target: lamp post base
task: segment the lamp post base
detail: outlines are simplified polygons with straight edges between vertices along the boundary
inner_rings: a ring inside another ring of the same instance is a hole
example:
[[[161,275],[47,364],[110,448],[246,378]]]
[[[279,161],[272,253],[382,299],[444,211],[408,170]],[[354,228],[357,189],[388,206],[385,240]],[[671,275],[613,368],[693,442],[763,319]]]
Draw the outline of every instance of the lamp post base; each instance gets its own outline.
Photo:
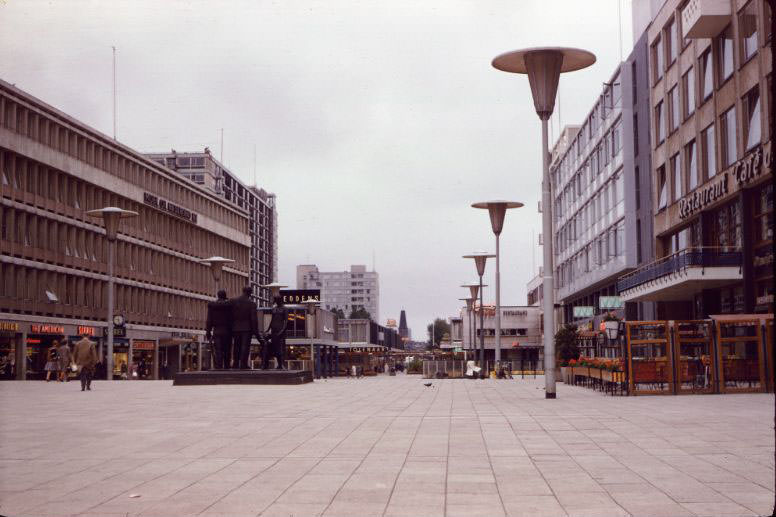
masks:
[[[556,393],[550,393],[546,392],[545,394],[545,398],[548,399],[556,399]]]

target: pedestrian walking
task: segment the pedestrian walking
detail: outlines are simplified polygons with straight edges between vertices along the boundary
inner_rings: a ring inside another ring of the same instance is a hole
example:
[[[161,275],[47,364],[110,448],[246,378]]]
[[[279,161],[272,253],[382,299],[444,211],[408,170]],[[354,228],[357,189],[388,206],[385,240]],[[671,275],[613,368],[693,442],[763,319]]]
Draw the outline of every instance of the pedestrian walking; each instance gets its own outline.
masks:
[[[57,355],[57,347],[59,346],[59,342],[55,339],[47,352],[47,361],[44,368],[46,372],[46,382],[49,382],[52,372],[55,374],[55,382],[59,375],[59,365]]]
[[[73,355],[73,360],[80,371],[81,391],[92,389],[90,388],[95,366],[97,362],[97,355],[95,347],[95,343],[89,340],[86,335],[83,335],[81,340],[76,343]]]
[[[66,340],[63,340],[57,349],[58,360],[59,364],[59,382],[69,382],[69,373],[72,359],[69,346]]]

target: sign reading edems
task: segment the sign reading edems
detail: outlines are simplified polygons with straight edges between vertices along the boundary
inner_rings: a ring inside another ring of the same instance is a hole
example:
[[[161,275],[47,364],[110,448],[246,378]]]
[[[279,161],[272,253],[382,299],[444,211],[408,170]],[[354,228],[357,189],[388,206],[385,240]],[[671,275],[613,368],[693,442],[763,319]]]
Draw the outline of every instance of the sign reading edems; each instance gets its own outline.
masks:
[[[304,289],[302,290],[280,290],[280,294],[282,297],[284,304],[293,304],[304,303],[308,301],[320,301],[320,289]]]

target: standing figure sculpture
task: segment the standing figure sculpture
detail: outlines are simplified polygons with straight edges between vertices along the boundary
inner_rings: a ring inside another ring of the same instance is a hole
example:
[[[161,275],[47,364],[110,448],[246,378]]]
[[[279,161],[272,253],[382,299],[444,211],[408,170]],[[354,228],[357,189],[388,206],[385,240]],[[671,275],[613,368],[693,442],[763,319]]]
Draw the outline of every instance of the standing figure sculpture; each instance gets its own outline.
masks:
[[[288,320],[288,311],[283,304],[282,296],[274,296],[275,307],[272,310],[271,322],[267,331],[269,335],[269,339],[265,339],[265,343],[262,348],[263,354],[263,369],[268,369],[270,356],[275,357],[277,361],[277,369],[283,369],[286,331]]]
[[[213,367],[216,369],[228,369],[230,366],[232,353],[231,332],[232,308],[225,290],[219,290],[217,294],[217,300],[213,302],[208,303],[208,308],[206,324],[206,340],[212,341]]]
[[[233,369],[249,369],[248,362],[252,336],[255,335],[259,338],[257,311],[257,304],[251,300],[252,288],[247,286],[243,288],[241,296],[230,300],[232,320],[232,330],[234,349],[233,351],[234,357]]]

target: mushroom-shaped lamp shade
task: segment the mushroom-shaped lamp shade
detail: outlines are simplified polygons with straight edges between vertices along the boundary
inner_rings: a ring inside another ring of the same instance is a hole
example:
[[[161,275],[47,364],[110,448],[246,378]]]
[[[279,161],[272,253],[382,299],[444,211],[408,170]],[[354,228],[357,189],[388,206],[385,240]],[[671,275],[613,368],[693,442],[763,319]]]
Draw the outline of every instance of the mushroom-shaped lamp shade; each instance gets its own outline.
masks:
[[[483,276],[485,271],[485,267],[487,259],[495,257],[495,254],[491,254],[487,252],[481,251],[466,255],[464,255],[463,258],[470,258],[474,259],[477,270],[478,276]]]
[[[553,112],[560,73],[575,71],[585,68],[595,63],[596,59],[595,55],[588,51],[576,48],[554,47],[536,47],[507,52],[493,59],[492,66],[497,69],[508,72],[515,73],[527,74],[531,88],[536,111],[540,118],[547,120]]]
[[[120,220],[123,219],[138,216],[138,213],[134,211],[126,210],[116,207],[106,207],[100,209],[90,210],[85,213],[92,217],[98,217],[103,219],[106,232],[107,239],[112,241],[116,239]]]
[[[282,289],[288,287],[288,286],[279,282],[273,282],[269,284],[261,285],[261,287],[268,288],[271,290],[271,294],[272,298],[273,298],[279,295],[280,289]]]
[[[232,263],[235,261],[233,260],[218,256],[214,256],[201,260],[200,263],[210,266],[213,277],[216,282],[219,282],[221,277],[221,273],[225,264]]]
[[[482,209],[487,209],[489,213],[493,232],[496,236],[501,234],[503,227],[506,209],[518,208],[524,206],[523,203],[513,201],[496,200],[492,201],[473,203],[471,207]]]

